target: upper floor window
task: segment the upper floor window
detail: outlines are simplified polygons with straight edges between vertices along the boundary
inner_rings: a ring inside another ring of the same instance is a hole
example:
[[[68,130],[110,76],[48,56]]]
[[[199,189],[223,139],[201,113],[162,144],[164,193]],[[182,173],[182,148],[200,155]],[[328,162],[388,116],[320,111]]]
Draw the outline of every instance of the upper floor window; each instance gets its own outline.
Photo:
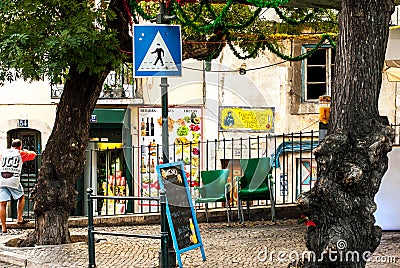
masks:
[[[303,74],[303,83],[304,101],[318,101],[319,96],[326,95],[331,95],[332,82],[333,78],[334,70],[335,53],[335,49],[329,46],[325,46],[320,48],[313,53],[311,57],[307,58],[303,61],[303,66],[302,70]],[[315,47],[309,45],[307,46],[303,46],[303,52],[309,51]]]

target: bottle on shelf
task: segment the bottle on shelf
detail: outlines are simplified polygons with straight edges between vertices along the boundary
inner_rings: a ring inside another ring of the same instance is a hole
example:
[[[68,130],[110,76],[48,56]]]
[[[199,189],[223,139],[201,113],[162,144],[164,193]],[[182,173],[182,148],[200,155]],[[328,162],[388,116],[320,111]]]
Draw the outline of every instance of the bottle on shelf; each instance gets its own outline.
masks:
[[[150,129],[149,118],[147,118],[146,123],[146,129],[145,127],[146,136],[149,136],[150,134]]]
[[[151,160],[150,172],[153,173],[155,172],[155,162],[153,157]]]
[[[141,165],[141,169],[140,167],[141,173],[146,173],[147,168],[145,163],[144,156],[142,156]]]
[[[145,124],[144,119],[143,117],[140,125],[141,136],[146,136],[146,122]]]
[[[154,126],[153,117],[151,117],[150,128],[150,136],[154,136]]]
[[[149,147],[149,154],[152,156],[156,156],[157,146],[157,142],[156,144],[155,139],[154,139],[150,142]]]
[[[142,142],[140,146],[141,146],[141,154],[144,155],[146,154],[146,147],[144,138],[142,138]]]

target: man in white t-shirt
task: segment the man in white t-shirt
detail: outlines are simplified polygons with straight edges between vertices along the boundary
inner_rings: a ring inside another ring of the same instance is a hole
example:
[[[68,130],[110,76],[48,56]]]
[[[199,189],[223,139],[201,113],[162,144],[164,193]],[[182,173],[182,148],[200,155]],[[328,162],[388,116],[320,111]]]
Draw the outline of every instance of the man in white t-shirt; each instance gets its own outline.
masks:
[[[25,203],[25,200],[23,188],[20,182],[22,167],[23,162],[33,160],[35,159],[36,153],[32,151],[22,150],[22,142],[18,138],[12,141],[12,147],[4,151],[0,157],[1,161],[0,162],[0,218],[2,226],[2,234],[7,234],[6,217],[6,210],[7,202],[11,200],[11,196],[14,200],[18,200],[17,209],[17,224],[26,224],[29,220],[23,219],[22,215]]]

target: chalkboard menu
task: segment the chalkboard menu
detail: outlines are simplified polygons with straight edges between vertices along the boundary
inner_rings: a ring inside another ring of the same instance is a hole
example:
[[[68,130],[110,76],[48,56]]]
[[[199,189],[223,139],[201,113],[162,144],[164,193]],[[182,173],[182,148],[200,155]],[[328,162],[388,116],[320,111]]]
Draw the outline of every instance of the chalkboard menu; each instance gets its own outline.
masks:
[[[180,253],[196,248],[200,248],[202,255],[204,261],[205,259],[205,255],[199,229],[188,186],[186,175],[184,168],[183,162],[175,162],[173,163],[164,164],[156,166],[160,186],[166,190],[167,200],[167,216],[175,249],[178,254],[177,255],[179,266],[182,267],[180,256]]]

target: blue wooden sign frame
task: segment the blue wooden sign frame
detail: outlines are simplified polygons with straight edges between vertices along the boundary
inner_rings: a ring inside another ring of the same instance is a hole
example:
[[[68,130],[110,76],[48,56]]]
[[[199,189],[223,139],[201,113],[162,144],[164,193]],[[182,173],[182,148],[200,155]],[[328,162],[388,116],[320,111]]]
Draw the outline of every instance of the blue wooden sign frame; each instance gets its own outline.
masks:
[[[158,180],[160,187],[166,189],[167,203],[166,212],[172,238],[179,266],[179,267],[183,267],[180,255],[183,253],[193,249],[200,248],[203,261],[207,260],[206,259],[205,253],[195,212],[188,186],[186,174],[184,170],[184,165],[182,161],[176,162],[157,165],[156,168],[158,176]],[[186,240],[190,237],[190,241]]]

